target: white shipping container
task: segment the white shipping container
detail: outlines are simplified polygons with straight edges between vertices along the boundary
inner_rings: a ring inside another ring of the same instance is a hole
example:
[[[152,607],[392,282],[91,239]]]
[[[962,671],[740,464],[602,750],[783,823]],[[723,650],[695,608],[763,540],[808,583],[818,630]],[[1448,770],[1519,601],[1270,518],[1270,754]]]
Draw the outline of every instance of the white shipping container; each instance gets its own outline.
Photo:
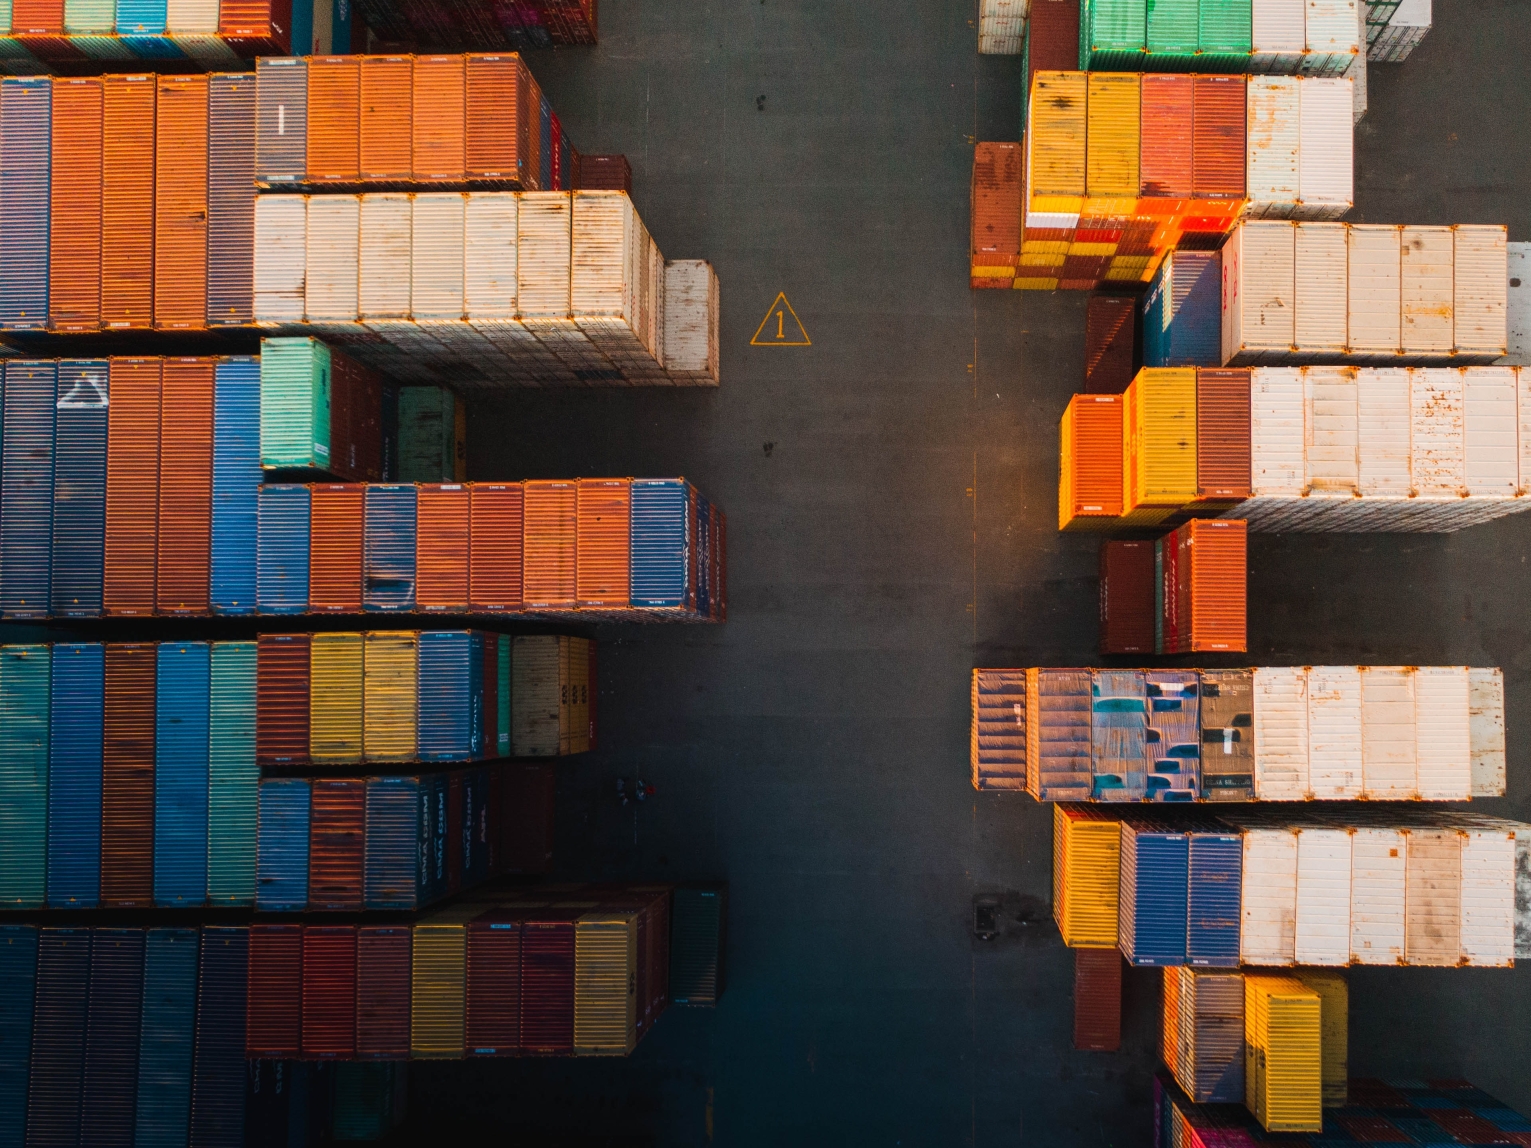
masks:
[[[460,193],[427,193],[413,196],[411,223],[411,315],[418,321],[461,320],[464,316],[465,196]]]
[[[1406,882],[1406,914],[1405,963],[1412,965],[1455,966],[1461,958],[1461,854],[1460,837],[1458,829],[1412,828],[1408,831]]]
[[[1461,838],[1461,950],[1466,963],[1475,966],[1507,966],[1513,964],[1515,948],[1515,900],[1516,836],[1502,829],[1471,829],[1463,830]]]
[[[1398,829],[1361,827],[1353,833],[1352,844],[1350,958],[1359,964],[1392,965],[1402,962],[1404,956],[1406,835]]]
[[[1297,833],[1296,918],[1294,955],[1296,964],[1328,966],[1349,964],[1351,923],[1351,839],[1348,829],[1304,828]]]
[[[1357,12],[1357,0],[1307,0],[1306,17],[1306,34],[1308,55],[1304,62],[1305,71],[1318,75],[1339,75],[1346,71],[1355,52],[1359,51],[1360,23]]]
[[[1517,372],[1507,367],[1486,366],[1460,370],[1464,391],[1465,430],[1464,443],[1464,485],[1473,498],[1497,498],[1514,497],[1519,489],[1518,390]]]
[[[1336,76],[1331,78],[1304,77],[1300,84],[1300,172],[1298,217],[1309,219],[1331,219],[1344,214],[1354,203],[1354,85],[1352,79]]]
[[[1459,362],[1493,362],[1507,352],[1506,294],[1508,278],[1506,228],[1498,226],[1458,225],[1454,228],[1453,276],[1454,282],[1454,347]]]
[[[1315,666],[1307,670],[1309,760],[1309,787],[1313,797],[1320,800],[1341,800],[1359,798],[1362,788],[1361,749],[1361,695],[1359,666]]]
[[[259,326],[272,326],[302,322],[304,314],[307,196],[256,196],[255,204],[253,298],[255,320]]]
[[[1305,11],[1308,0],[1253,0],[1251,13],[1253,55],[1251,71],[1259,73],[1291,73],[1296,71],[1306,53]]]
[[[1510,365],[1531,366],[1531,243],[1507,243],[1507,358],[1503,361]]]
[[[1415,706],[1415,739],[1417,758],[1417,794],[1423,800],[1463,800],[1473,796],[1469,671],[1467,667],[1420,667],[1413,671]]]
[[[1405,368],[1378,368],[1356,370],[1357,416],[1358,489],[1363,498],[1408,498],[1411,487],[1410,460],[1411,456],[1410,371]]]
[[[1402,345],[1416,351],[1449,355],[1453,344],[1453,233],[1450,227],[1404,227],[1401,236],[1401,313]]]
[[[1022,53],[1023,36],[1030,0],[981,0],[979,22],[979,53],[1017,55]]]
[[[1502,669],[1473,667],[1468,670],[1471,771],[1471,796],[1503,796],[1506,786],[1505,731],[1503,675]]]
[[[404,319],[408,318],[410,305],[412,212],[409,195],[402,193],[375,193],[360,196],[360,314],[365,321]]]
[[[1222,249],[1223,286],[1222,301],[1222,353],[1225,364],[1245,364],[1265,361],[1280,362],[1290,357],[1295,343],[1295,225],[1285,221],[1252,221],[1237,226]]]
[[[1344,355],[1347,338],[1347,247],[1346,226],[1338,223],[1302,222],[1296,225],[1294,291],[1295,317],[1293,351],[1307,357]]]
[[[702,385],[716,385],[718,381],[719,353],[719,288],[716,273],[710,264],[701,260],[677,260],[666,263],[664,353],[668,371],[677,382],[690,382]]]
[[[1369,47],[1368,56],[1372,62],[1395,63],[1403,61],[1424,38],[1432,25],[1432,0],[1403,0],[1395,8],[1386,26],[1382,28]]]
[[[308,196],[305,272],[305,317],[310,322],[355,322],[359,314],[358,280],[360,220],[360,206],[357,196]]]
[[[527,192],[521,194],[518,209],[518,307],[521,318],[567,319],[570,315],[571,194],[562,192]]]
[[[1241,886],[1240,963],[1245,964],[1279,966],[1292,965],[1296,959],[1298,834],[1293,828],[1251,828],[1244,829]]]
[[[237,53],[218,35],[220,13],[218,0],[168,0],[166,11],[166,34],[183,54],[192,59],[207,62],[238,59]]]
[[[511,321],[516,313],[517,245],[517,195],[511,192],[473,194],[467,197],[465,220],[465,248],[473,257],[465,259],[465,309],[470,319]]]
[[[1255,669],[1253,678],[1255,787],[1256,798],[1263,801],[1299,801],[1310,797],[1307,671],[1302,667],[1260,667]]]
[[[1248,218],[1290,218],[1296,213],[1300,200],[1300,166],[1301,126],[1299,89],[1303,83],[1298,77],[1289,75],[1256,75],[1249,78],[1246,99],[1246,189],[1250,202],[1245,212]],[[1306,0],[1296,0],[1299,7],[1298,29],[1301,29],[1300,6]]]
[[[1409,667],[1364,666],[1360,668],[1363,793],[1367,798],[1378,800],[1404,800],[1419,796],[1416,721],[1415,672]],[[1461,715],[1465,718],[1465,693]]]
[[[1267,503],[1283,504],[1302,495],[1306,485],[1305,445],[1306,431],[1304,372],[1296,367],[1258,368],[1251,372],[1251,452],[1252,498],[1240,507],[1241,513]]]
[[[1459,370],[1413,371],[1411,383],[1412,490],[1417,498],[1456,499],[1466,494],[1463,453],[1465,444],[1464,399],[1463,375]]]
[[[1531,832],[1518,831],[1516,835],[1515,858],[1515,956],[1516,960],[1531,958]]]
[[[1310,367],[1303,371],[1305,423],[1305,493],[1349,498],[1357,492],[1360,480],[1358,435],[1359,421],[1357,374],[1352,367]]]
[[[1400,301],[1400,228],[1388,225],[1354,225],[1346,229],[1348,241],[1348,336],[1347,357],[1351,360],[1393,360],[1401,350],[1400,333],[1401,306]]]
[[[633,324],[636,290],[627,239],[637,220],[626,194],[610,191],[578,191],[573,194],[572,213],[571,307],[575,318],[616,318]]]

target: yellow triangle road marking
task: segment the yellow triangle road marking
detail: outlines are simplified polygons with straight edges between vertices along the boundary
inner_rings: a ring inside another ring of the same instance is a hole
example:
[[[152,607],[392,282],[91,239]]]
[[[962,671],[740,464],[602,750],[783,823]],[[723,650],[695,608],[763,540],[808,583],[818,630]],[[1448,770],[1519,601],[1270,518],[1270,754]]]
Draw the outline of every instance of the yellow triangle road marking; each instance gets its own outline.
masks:
[[[751,341],[752,346],[811,346],[811,341],[783,291],[779,292]]]

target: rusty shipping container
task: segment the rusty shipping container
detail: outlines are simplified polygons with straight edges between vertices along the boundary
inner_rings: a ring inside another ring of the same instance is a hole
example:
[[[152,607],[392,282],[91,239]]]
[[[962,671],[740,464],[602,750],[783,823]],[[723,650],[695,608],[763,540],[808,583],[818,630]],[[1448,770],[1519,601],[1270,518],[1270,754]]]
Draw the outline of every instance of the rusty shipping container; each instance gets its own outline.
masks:
[[[53,84],[51,160],[52,164],[49,258],[49,328],[62,332],[96,331],[101,324],[102,154],[102,80],[98,78],[56,78]]]
[[[523,591],[526,608],[573,608],[577,602],[576,566],[577,504],[577,486],[574,481],[529,481],[524,484]]]
[[[365,486],[361,484],[314,484],[310,492],[309,610],[316,613],[363,613],[364,565],[364,506]]]
[[[470,546],[469,550],[470,604],[474,611],[512,611],[521,609],[523,572],[523,489],[521,484],[498,484],[472,483],[470,487]]]
[[[105,686],[102,773],[101,903],[104,908],[148,908],[153,902],[153,881],[156,697],[156,646],[151,643],[109,643],[105,651],[104,676]]]
[[[310,707],[310,634],[268,634],[259,636],[257,648],[257,691],[256,752],[258,764],[287,766],[308,764],[310,757],[309,729]]]
[[[156,574],[156,611],[161,614],[204,614],[210,611],[210,561],[215,361],[209,358],[170,358],[162,362]]]
[[[470,54],[465,58],[466,110],[465,173],[468,179],[514,182],[518,185],[524,177],[531,146],[532,119],[529,113],[531,86],[529,74],[517,53],[502,54]]]
[[[971,287],[976,288],[1008,288],[1012,285],[1016,263],[1020,253],[1022,161],[1021,145],[1014,142],[979,142],[975,150],[971,190]]]
[[[315,779],[312,786],[310,825],[308,901],[310,910],[359,911],[363,908],[364,836],[365,824],[365,781],[361,779]]]
[[[1116,948],[1075,948],[1074,953],[1075,972],[1074,983],[1074,1049],[1086,1051],[1117,1051],[1121,1043],[1122,959]]]
[[[109,330],[146,329],[153,326],[153,288],[156,162],[156,77],[152,75],[111,75],[103,78],[102,155],[101,315],[103,327]]]
[[[253,321],[254,214],[255,206],[255,108],[256,82],[254,74],[223,73],[210,77],[208,130],[207,317],[208,326],[243,325]]]
[[[469,605],[470,561],[470,493],[466,484],[421,484],[417,494],[416,604],[427,611],[467,613]]]
[[[157,486],[159,471],[162,363],[157,359],[114,358],[110,360],[108,391],[113,401],[109,407],[104,558],[104,610],[108,616],[147,616],[154,612],[155,600],[157,537]]]
[[[208,144],[208,79],[201,75],[158,76],[156,106],[154,210],[154,327],[172,330],[200,329],[206,326],[207,298]]]

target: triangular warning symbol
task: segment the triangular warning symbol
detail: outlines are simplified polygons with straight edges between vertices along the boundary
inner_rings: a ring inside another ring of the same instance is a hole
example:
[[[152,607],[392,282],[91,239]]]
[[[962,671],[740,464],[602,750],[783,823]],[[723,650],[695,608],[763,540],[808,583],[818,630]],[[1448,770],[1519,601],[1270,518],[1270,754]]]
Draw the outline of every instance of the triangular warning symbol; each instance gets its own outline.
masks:
[[[811,346],[811,341],[783,292],[779,292],[751,341],[751,345],[760,346],[772,345],[781,346]]]

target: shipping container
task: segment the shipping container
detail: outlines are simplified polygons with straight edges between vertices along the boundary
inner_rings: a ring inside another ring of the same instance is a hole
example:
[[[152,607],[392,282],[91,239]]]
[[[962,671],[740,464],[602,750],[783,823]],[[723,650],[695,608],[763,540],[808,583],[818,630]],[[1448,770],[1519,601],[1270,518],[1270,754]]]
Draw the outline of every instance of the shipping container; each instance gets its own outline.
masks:
[[[1123,395],[1123,467],[1122,514],[1128,524],[1151,525],[1163,520],[1169,511],[1196,497],[1196,373],[1194,369],[1143,369]]]
[[[103,746],[104,648],[100,643],[55,645],[51,661],[46,880],[46,900],[49,907],[91,908],[100,904],[102,754]]]
[[[715,1007],[724,990],[727,941],[727,884],[679,887],[674,891],[670,938],[670,957],[668,975],[669,998],[676,1004],[704,1007]]]
[[[1074,397],[1065,412],[1060,429],[1059,530],[1087,529],[1093,519],[1114,519],[1122,515],[1124,434],[1123,400],[1120,396],[1093,394]]]
[[[1178,965],[1186,962],[1189,838],[1170,824],[1134,815],[1123,819],[1120,825],[1121,855],[1118,946],[1132,965]]]
[[[1186,1094],[1200,1103],[1242,1103],[1245,1096],[1244,1053],[1245,1039],[1244,977],[1241,973],[1178,967],[1164,970],[1163,1059]]]
[[[261,613],[278,614],[305,613],[309,608],[309,573],[311,510],[310,490],[307,486],[265,484],[258,492],[257,607]]]
[[[1126,390],[1135,373],[1135,350],[1137,307],[1136,300],[1130,296],[1092,294],[1087,305],[1085,393],[1118,394]]]
[[[0,650],[0,862],[0,905],[9,908],[37,908],[45,904],[50,740],[49,704],[51,649],[45,646],[7,646]]]
[[[414,909],[424,902],[420,858],[429,840],[429,806],[422,800],[420,779],[412,777],[368,778],[366,804],[364,899],[368,909]]]
[[[995,789],[1024,790],[1026,782],[1026,674],[1024,670],[975,670],[972,679],[971,767],[973,788],[980,790]]]
[[[419,634],[419,758],[424,761],[466,761],[483,756],[483,635],[470,631],[433,631]]]
[[[357,928],[353,926],[308,926],[302,929],[302,1050],[304,1057],[313,1059],[352,1058],[356,1052],[357,990]]]
[[[365,499],[365,581],[364,608],[369,611],[410,609],[416,602],[416,578],[417,494],[415,486],[395,485],[372,485],[367,488]]]
[[[50,613],[65,617],[97,617],[102,610],[108,419],[108,365],[106,360],[65,360],[59,363],[53,419],[55,452],[52,475]],[[4,528],[4,510],[0,505],[0,528]]]
[[[102,149],[101,324],[107,330],[145,329],[153,326],[153,280],[154,258],[156,81],[153,75],[115,75],[103,77]]]
[[[632,479],[582,479],[577,481],[576,548],[576,595],[580,609],[615,611],[629,606],[632,496]]]
[[[470,607],[475,612],[519,611],[522,601],[523,490],[521,484],[472,483],[468,486],[470,503],[469,576]],[[664,592],[670,588],[663,575],[671,572],[664,560],[672,557],[673,546],[667,549],[665,527],[674,525],[665,511],[673,509],[669,487],[649,491],[642,480],[634,480],[635,552],[633,559],[635,589],[631,596],[635,605],[659,606],[671,604]],[[651,600],[639,603],[638,580],[644,579],[643,588],[649,590],[649,578],[655,583]],[[650,529],[648,534],[638,534],[640,521]],[[685,547],[683,541],[679,551],[683,567]],[[681,532],[686,532],[682,513]],[[650,485],[660,487],[659,479]]]
[[[1219,366],[1220,362],[1220,260],[1217,252],[1174,251],[1164,258],[1143,302],[1144,364],[1149,367]]]
[[[1194,520],[1159,541],[1162,554],[1162,640],[1158,652],[1171,654],[1198,652],[1243,652],[1247,647],[1246,631],[1247,529],[1243,520]]]
[[[1202,670],[1200,676],[1200,763],[1203,799],[1210,801],[1250,801],[1254,796],[1254,674],[1249,670]]]
[[[320,633],[312,635],[310,649],[309,754],[313,763],[331,765],[360,763],[363,759],[364,636],[359,633]]]
[[[214,614],[251,614],[257,605],[257,564],[249,562],[249,555],[258,549],[258,502],[262,476],[259,461],[259,366],[252,357],[229,357],[216,362],[212,467],[212,500],[210,516],[209,605]]]
[[[249,927],[204,926],[201,931],[200,961],[188,1144],[196,1147],[236,1145],[244,1138],[245,1027],[249,950]],[[101,944],[98,930],[95,944]]]
[[[980,6],[979,21],[979,54],[1020,55],[1022,48],[1022,43],[1030,0],[983,0]]]
[[[413,927],[411,1034],[411,1056],[417,1059],[462,1059],[465,1048],[465,1003],[467,943],[467,922],[484,910],[479,906],[457,906],[421,921]]]
[[[48,327],[58,332],[97,331],[101,326],[103,98],[102,79],[73,77],[56,79],[52,85],[50,227],[48,247],[49,305]]]
[[[48,322],[52,87],[50,78],[9,76],[0,81],[0,202],[5,205],[7,226],[0,235],[0,328],[11,330],[43,330]]]
[[[315,484],[310,490],[309,610],[315,613],[362,614],[364,598],[364,558],[365,486],[361,484],[329,485]]]
[[[253,298],[256,120],[256,75],[223,72],[210,78],[208,96],[207,326],[244,326],[254,321]]]
[[[575,925],[574,1055],[628,1055],[637,1044],[640,1008],[637,996],[639,913],[634,911],[612,912],[597,911],[583,914]]]
[[[417,490],[416,597],[419,606],[426,611],[465,613],[469,610],[470,555],[470,492],[465,484],[421,485]]]
[[[137,1105],[134,1144],[178,1143],[187,1138],[191,1114],[200,936],[196,928],[152,928],[147,931],[144,950],[143,998],[144,1004],[139,1051]]]
[[[1053,912],[1065,944],[1071,947],[1114,946],[1118,943],[1119,858],[1121,854],[1119,823],[1088,807],[1059,805],[1054,806],[1053,877]]]
[[[205,905],[208,894],[207,872],[209,811],[209,732],[211,673],[210,645],[199,642],[158,644],[156,671],[154,898],[156,905],[181,907]]]
[[[1099,647],[1101,654],[1157,653],[1155,633],[1155,543],[1144,541],[1111,541],[1101,543],[1099,559],[1100,633]]]
[[[671,380],[678,384],[717,385],[719,381],[719,344],[720,289],[717,274],[712,264],[702,260],[673,260],[665,262],[663,280],[663,364]]]
[[[420,635],[416,632],[368,632],[364,645],[364,757],[368,761],[414,761],[419,751],[417,731],[418,715],[418,664]]]
[[[580,908],[564,909],[556,907],[529,912],[523,924],[521,971],[522,1055],[567,1055],[574,1051],[574,1023],[576,948],[575,923],[581,915]]]
[[[246,1056],[283,1059],[301,1056],[303,960],[303,927],[298,925],[252,924],[249,930],[248,1001],[246,1025]]]
[[[91,1130],[91,1142],[114,1148],[133,1144],[138,1076],[138,1059],[143,1008],[143,985],[146,930],[142,928],[92,929],[89,1011],[87,1021],[81,1125]],[[242,1039],[245,996],[242,978],[237,991],[227,1003],[240,1014],[237,1031]],[[243,1040],[236,1051],[242,1062]]]
[[[1245,1104],[1265,1129],[1271,1132],[1321,1131],[1322,1127],[1321,1104],[1322,1092],[1320,1050],[1320,997],[1292,976],[1245,976]]]
[[[211,359],[168,358],[162,363],[157,533],[155,612],[163,615],[206,614],[210,605],[210,561],[215,415],[215,364]]]
[[[308,905],[312,909],[335,911],[358,911],[362,909],[365,847],[366,783],[359,779],[316,779],[312,783],[310,824]]]
[[[158,76],[155,126],[154,319],[156,328],[171,330],[204,329],[208,309],[209,109],[209,78],[203,75]]]
[[[256,886],[258,771],[256,752],[257,671],[258,651],[256,642],[216,642],[211,644],[208,730],[209,808],[207,878],[209,902],[214,905],[253,904]]]
[[[43,928],[39,932],[29,1086],[26,1108],[26,1141],[36,1143],[74,1142],[79,1137],[90,976],[91,933],[89,929]]]
[[[101,898],[105,908],[146,908],[153,902],[156,646],[143,643],[113,643],[106,646],[103,757]]]
[[[256,751],[259,764],[287,766],[308,764],[310,756],[311,665],[311,634],[266,634],[259,637],[257,644],[257,698]]]
[[[30,1078],[30,1049],[32,1043],[39,930],[33,925],[0,925],[0,968],[5,974],[0,983],[0,1018],[11,1037],[0,1048],[0,1128],[11,1143],[25,1143],[27,1095]]]
[[[305,778],[263,778],[259,787],[259,824],[257,871],[256,908],[263,911],[300,911],[308,907],[308,891],[311,803],[311,782]]]
[[[56,442],[57,364],[51,361],[29,362],[11,362],[4,366],[3,448],[0,452],[0,616],[10,619],[46,618],[51,602],[51,572]]]
[[[1020,144],[1012,142],[980,142],[976,147],[973,166],[971,196],[972,237],[971,242],[971,285],[975,288],[1010,288],[1015,275],[1016,261],[1020,252],[1021,227],[1022,150]]]

